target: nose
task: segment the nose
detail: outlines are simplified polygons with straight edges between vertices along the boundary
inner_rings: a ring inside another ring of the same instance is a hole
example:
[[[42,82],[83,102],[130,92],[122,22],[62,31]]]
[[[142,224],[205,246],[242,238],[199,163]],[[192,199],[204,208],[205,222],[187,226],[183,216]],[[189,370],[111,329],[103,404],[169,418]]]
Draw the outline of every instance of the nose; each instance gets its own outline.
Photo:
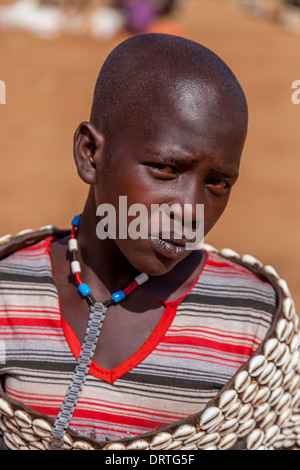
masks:
[[[176,194],[173,198],[174,202],[172,205],[172,213],[171,217],[175,221],[174,223],[180,224],[183,229],[184,237],[188,240],[195,240],[197,245],[204,237],[204,207],[203,198],[201,195],[201,186],[198,181],[190,179],[189,184],[185,184]]]
[[[190,224],[195,228],[201,214],[204,204],[202,203],[203,199],[201,195],[201,185],[197,178],[190,177],[188,180],[184,181],[176,194],[175,193],[176,204],[181,212],[184,215],[186,223]]]

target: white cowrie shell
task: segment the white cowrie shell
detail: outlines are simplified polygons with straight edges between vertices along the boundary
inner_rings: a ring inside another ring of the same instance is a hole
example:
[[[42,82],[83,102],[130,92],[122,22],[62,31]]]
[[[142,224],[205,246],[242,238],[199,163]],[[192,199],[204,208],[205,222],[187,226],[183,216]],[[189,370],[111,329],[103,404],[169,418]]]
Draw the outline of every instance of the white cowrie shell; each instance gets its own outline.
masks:
[[[276,388],[280,387],[283,381],[283,372],[279,369],[277,369],[273,377],[268,384],[270,389],[273,390]]]
[[[275,440],[276,440],[280,433],[280,429],[278,425],[274,425],[270,427],[265,431],[264,444],[264,445],[268,446],[272,445]]]
[[[277,414],[279,414],[281,413],[291,405],[292,401],[292,395],[291,397],[290,393],[286,392],[280,399],[276,405],[275,410]]]
[[[283,387],[278,387],[272,391],[269,399],[269,403],[271,407],[275,406],[277,404],[284,394],[284,391]]]
[[[298,392],[295,392],[292,398],[292,405],[291,403],[292,408],[297,410],[297,409],[300,405],[300,390],[296,391]]]
[[[171,440],[170,443],[163,447],[163,450],[179,450],[181,449],[183,445],[183,441],[181,440]],[[193,445],[195,445],[194,443]]]
[[[196,433],[196,430],[194,426],[187,424],[186,424],[179,426],[172,434],[172,438],[175,439],[186,438],[192,436]]]
[[[11,434],[13,440],[16,444],[17,446],[26,445],[27,445],[27,442],[23,439],[22,438],[20,435],[13,432]]]
[[[76,450],[95,450],[93,446],[89,443],[85,441],[77,441],[73,443],[73,448]]]
[[[122,443],[110,443],[112,444],[108,444],[102,449],[107,450],[113,451],[116,450],[126,450],[126,446]]]
[[[240,400],[238,399],[224,414],[226,419],[231,419],[236,417],[237,416],[240,409],[242,405]]]
[[[217,444],[219,442],[220,438],[220,434],[218,433],[213,433],[209,434],[205,434],[199,441],[197,445],[198,448],[200,449],[204,449]]]
[[[295,350],[292,354],[292,362],[293,366],[297,366],[299,364],[300,360],[300,352],[299,350]]]
[[[9,403],[1,397],[0,398],[0,412],[6,416],[13,417],[13,409]]]
[[[259,448],[262,444],[264,440],[265,434],[261,429],[254,429],[249,435],[247,439],[246,446],[248,450],[255,450]]]
[[[12,236],[11,234],[6,234],[8,235],[5,235],[1,237],[0,238],[0,244],[3,244],[11,240]]]
[[[281,279],[277,281],[277,284],[281,289],[286,297],[290,297],[291,295],[291,294],[286,281],[283,279]]]
[[[263,385],[268,384],[274,376],[277,370],[275,364],[271,362],[269,362],[265,368],[261,373],[258,378],[259,382]]]
[[[184,441],[186,444],[191,443],[196,443],[196,445],[205,434],[205,432],[203,431],[199,431],[192,436],[184,440]]]
[[[293,413],[291,417],[291,421],[294,425],[299,426],[300,426],[300,413]],[[299,435],[300,433],[300,429],[298,433]]]
[[[245,421],[246,422],[240,424],[238,428],[237,433],[239,437],[243,437],[245,436],[255,428],[256,424],[256,423],[254,419],[252,419]]]
[[[293,324],[291,324],[284,318],[283,318],[279,320],[276,327],[276,332],[277,336],[280,341],[285,341],[291,331],[291,328],[293,328]]]
[[[252,403],[247,403],[243,405],[242,405],[239,411],[238,418],[238,422],[241,423],[242,423],[248,420],[252,417],[253,413],[253,408],[251,404]]]
[[[19,429],[14,419],[10,417],[4,416],[4,422],[9,430],[16,431],[16,433]]]
[[[249,385],[250,385],[251,379],[248,372],[246,371],[241,371],[236,377],[234,383],[234,387],[237,392],[240,393],[244,392]]]
[[[222,256],[230,258],[230,257],[238,259],[240,259],[240,255],[233,250],[228,248],[225,248],[220,250],[220,253]]]
[[[11,450],[19,450],[19,448],[16,444],[11,435],[11,433],[5,433],[4,436],[3,435],[5,445]]]
[[[161,446],[168,445],[172,438],[171,434],[167,432],[160,432],[153,437],[150,443],[150,448],[154,450],[155,449],[159,450],[159,449],[163,447]]]
[[[37,441],[40,438],[37,434],[29,432],[26,431],[30,431],[30,429],[26,430],[28,429],[22,431],[22,437],[29,443]]]
[[[254,398],[258,390],[258,385],[256,382],[252,382],[243,393],[241,398],[243,402],[248,403],[246,402],[251,402]]]
[[[268,386],[263,386],[259,388],[257,393],[254,398],[253,401],[254,404],[261,404],[268,400],[269,397],[271,393],[271,391]]]
[[[284,364],[287,359],[289,354],[290,354],[288,346],[284,343],[280,343],[276,357],[274,359],[275,364],[279,367],[283,364]]]
[[[222,421],[223,417],[221,412],[219,408],[215,407],[208,407],[203,413],[200,419],[200,425],[202,429],[206,429],[210,428],[214,425]]]
[[[127,446],[127,450],[148,450],[150,447],[148,442],[144,440],[140,439],[133,442],[128,445]]]
[[[254,410],[254,414],[253,415],[255,420],[258,422],[262,420],[263,420],[270,410],[270,405],[267,403],[263,403],[255,408]]]
[[[279,415],[276,421],[276,424],[282,428],[289,426],[289,422],[292,416],[292,410],[290,409],[286,409]]]
[[[232,405],[234,405],[237,400],[238,396],[237,392],[234,390],[228,390],[224,392],[223,392],[219,400],[219,402],[218,404],[221,411],[224,412],[228,410]]]
[[[271,410],[265,417],[261,423],[260,424],[260,428],[265,429],[266,429],[271,426],[275,423],[277,418],[277,413],[276,415],[275,411]]]
[[[232,419],[224,421],[221,425],[218,431],[222,435],[228,434],[234,432],[238,426],[238,420],[235,418]]]
[[[276,338],[269,338],[264,345],[264,354],[267,359],[271,361],[276,357],[280,343],[278,339]]]
[[[249,369],[248,367],[249,373],[252,377],[256,377],[264,370],[267,365],[267,359],[262,355],[257,355],[252,358],[249,363]]]
[[[300,343],[300,337],[298,333],[294,335],[290,342],[290,347],[291,353],[292,353],[298,349],[299,349]]]
[[[273,441],[273,445],[274,449],[281,449],[283,446],[283,442],[285,438],[285,436],[284,435],[280,433],[276,438],[274,442]]]
[[[289,385],[289,388],[288,388],[291,394],[293,394],[300,386],[300,374],[299,376],[298,374],[294,376]]]
[[[55,225],[48,225],[50,224],[43,226],[38,229],[40,231],[46,230],[50,230],[58,227],[54,226]],[[84,441],[79,441],[82,442]]]
[[[241,260],[246,263],[251,265],[255,265],[262,268],[263,266],[263,264],[261,262],[251,255],[247,254],[246,254],[241,257]]]
[[[217,446],[218,449],[221,450],[225,450],[229,449],[234,446],[238,438],[238,437],[235,433],[231,433],[222,437],[219,442]]]
[[[294,314],[294,302],[292,298],[290,297],[286,297],[283,301],[283,314],[286,319],[290,321]]]
[[[31,427],[32,421],[31,416],[26,412],[20,409],[16,409],[14,413],[15,419],[17,423],[20,427],[27,428]]]
[[[33,430],[35,431],[38,436],[43,437],[47,436],[51,433],[52,429],[52,425],[43,419],[38,418],[33,420],[32,425]]]
[[[201,244],[201,250],[202,250],[213,253],[218,253],[218,250],[216,248],[209,244],[205,243]]]
[[[271,275],[277,279],[278,281],[280,278],[280,277],[274,267],[270,265],[265,265],[263,268],[266,273]]]
[[[295,375],[295,374],[294,370],[290,370],[292,371],[288,371],[284,376],[284,378],[282,384],[282,385],[285,390],[287,390]]]
[[[24,229],[18,232],[15,236],[15,237],[19,237],[23,235],[30,234],[28,233],[33,233],[34,231],[33,229],[27,228],[29,229]]]

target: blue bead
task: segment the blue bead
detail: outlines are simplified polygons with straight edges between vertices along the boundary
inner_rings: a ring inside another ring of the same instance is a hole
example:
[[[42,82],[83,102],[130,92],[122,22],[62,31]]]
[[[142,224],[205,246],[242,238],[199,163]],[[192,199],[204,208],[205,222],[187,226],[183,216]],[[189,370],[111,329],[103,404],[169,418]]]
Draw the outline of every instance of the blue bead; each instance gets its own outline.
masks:
[[[80,222],[81,216],[82,215],[76,215],[72,220],[71,225],[76,225],[74,226],[78,227]]]
[[[112,296],[113,299],[116,303],[121,301],[122,300],[126,297],[125,293],[121,290],[114,293]]]
[[[78,286],[78,289],[83,296],[85,297],[92,292],[91,291],[91,290],[87,284],[83,283]]]

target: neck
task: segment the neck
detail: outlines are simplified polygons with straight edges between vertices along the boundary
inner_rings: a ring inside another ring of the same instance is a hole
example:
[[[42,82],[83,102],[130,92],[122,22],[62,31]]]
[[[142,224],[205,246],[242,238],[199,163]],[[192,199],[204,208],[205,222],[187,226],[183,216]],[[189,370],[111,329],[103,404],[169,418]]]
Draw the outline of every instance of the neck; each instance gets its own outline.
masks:
[[[137,275],[137,271],[128,261],[119,249],[114,240],[109,239],[101,240],[97,237],[96,228],[99,219],[96,215],[96,205],[91,191],[90,191],[81,219],[77,237],[79,247],[78,258],[80,259],[82,270],[82,278],[89,282],[96,283],[98,278],[109,290],[116,290],[116,287],[121,287],[132,280]]]

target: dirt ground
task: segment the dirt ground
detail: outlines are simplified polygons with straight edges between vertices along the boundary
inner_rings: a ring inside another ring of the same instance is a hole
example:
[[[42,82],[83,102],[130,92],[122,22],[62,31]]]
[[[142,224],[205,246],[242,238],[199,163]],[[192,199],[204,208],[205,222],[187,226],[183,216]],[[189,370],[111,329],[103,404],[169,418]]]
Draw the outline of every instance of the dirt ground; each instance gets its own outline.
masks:
[[[229,64],[239,78],[247,94],[250,112],[249,136],[244,152],[239,182],[234,190],[227,210],[206,241],[218,247],[230,247],[241,253],[250,253],[265,263],[273,265],[290,286],[299,310],[300,306],[300,210],[299,206],[300,168],[300,107],[291,102],[291,83],[300,78],[300,33],[263,19],[246,16],[235,10],[229,0],[184,0],[172,23],[157,24],[155,30],[178,33],[202,43],[215,51]],[[87,189],[77,176],[72,157],[72,140],[75,129],[81,121],[88,120],[94,84],[99,69],[107,54],[127,35],[121,34],[108,41],[92,39],[88,34],[77,36],[65,35],[53,40],[42,39],[29,33],[0,31],[0,79],[6,82],[6,104],[0,106],[1,129],[0,134],[0,198],[1,234],[14,234],[25,228],[38,228],[46,224],[68,227],[72,216],[82,210]]]

